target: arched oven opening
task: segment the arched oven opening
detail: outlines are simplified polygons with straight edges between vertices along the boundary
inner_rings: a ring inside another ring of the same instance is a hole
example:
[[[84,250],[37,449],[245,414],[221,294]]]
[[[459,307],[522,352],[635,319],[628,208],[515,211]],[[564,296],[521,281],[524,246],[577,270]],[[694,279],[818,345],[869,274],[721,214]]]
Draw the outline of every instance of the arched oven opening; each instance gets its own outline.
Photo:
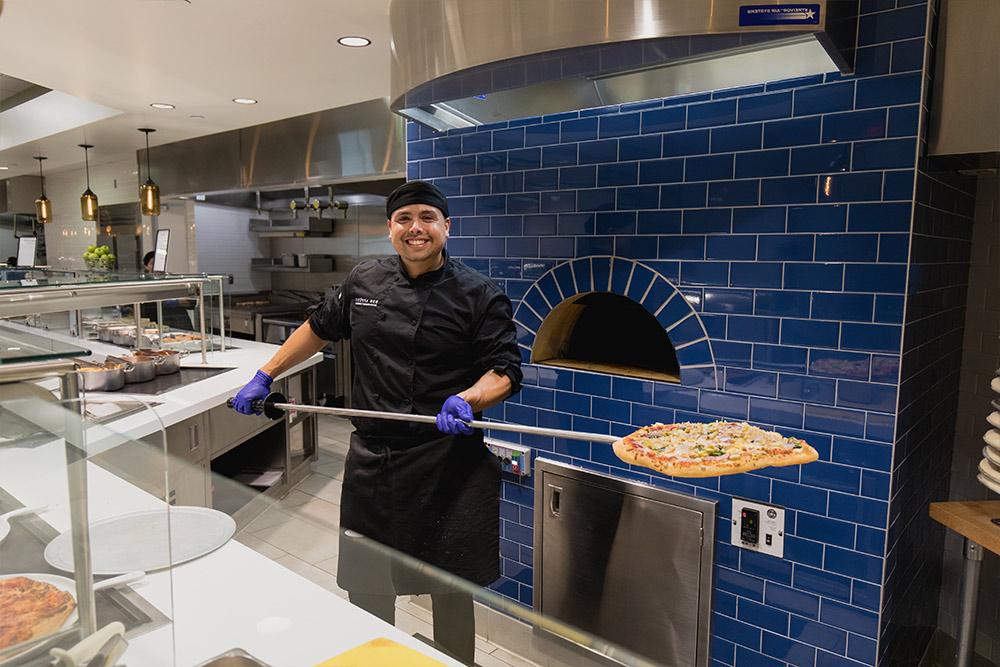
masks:
[[[531,361],[535,364],[572,368],[653,380],[680,383],[680,372],[676,352],[666,332],[651,313],[638,303],[624,296],[608,292],[589,292],[573,296],[558,304],[545,318],[537,332],[532,350]]]

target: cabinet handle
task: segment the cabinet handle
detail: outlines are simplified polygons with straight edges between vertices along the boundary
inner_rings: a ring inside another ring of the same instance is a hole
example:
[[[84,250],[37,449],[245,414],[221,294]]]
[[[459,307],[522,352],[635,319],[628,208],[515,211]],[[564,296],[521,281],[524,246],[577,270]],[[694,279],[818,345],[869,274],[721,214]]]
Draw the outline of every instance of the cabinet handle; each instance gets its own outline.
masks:
[[[562,488],[550,484],[549,508],[550,514],[555,517],[559,517],[561,508],[561,498]]]
[[[193,452],[198,449],[200,445],[199,428],[199,424],[194,424],[189,427],[189,451]]]

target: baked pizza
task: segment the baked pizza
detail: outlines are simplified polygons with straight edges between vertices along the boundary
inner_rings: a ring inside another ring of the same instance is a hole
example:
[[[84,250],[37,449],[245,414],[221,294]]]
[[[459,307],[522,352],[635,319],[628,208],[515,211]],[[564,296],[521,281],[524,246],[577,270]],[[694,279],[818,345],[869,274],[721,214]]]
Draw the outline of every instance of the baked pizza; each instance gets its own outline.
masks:
[[[687,422],[670,424],[658,423],[644,427],[613,443],[613,450],[618,457],[627,463],[647,467],[669,475],[681,477],[706,477],[740,473],[770,466],[784,466],[808,463],[818,459],[817,451],[801,439],[785,437],[776,432],[764,430],[743,422],[716,421],[708,423]]]
[[[22,576],[0,580],[0,650],[23,643],[59,630],[75,608],[75,600],[71,594],[50,584]]]

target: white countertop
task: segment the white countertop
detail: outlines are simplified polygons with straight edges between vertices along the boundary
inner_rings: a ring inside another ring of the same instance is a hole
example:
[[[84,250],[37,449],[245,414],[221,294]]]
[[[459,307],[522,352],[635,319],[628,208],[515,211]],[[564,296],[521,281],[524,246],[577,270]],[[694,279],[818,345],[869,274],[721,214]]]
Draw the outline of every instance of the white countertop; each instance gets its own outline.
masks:
[[[234,648],[241,648],[274,667],[308,667],[377,637],[386,637],[453,666],[459,664],[399,630],[357,608],[345,600],[234,540],[204,557],[149,576],[132,587],[174,622],[133,639],[121,662],[144,667],[189,667]],[[156,431],[158,418],[166,427],[220,404],[235,393],[274,352],[277,346],[238,340],[239,349],[208,354],[208,366],[234,369],[154,397],[160,404],[150,413],[138,413],[108,424],[114,431],[137,438]],[[0,447],[0,486],[26,506],[49,505],[40,517],[61,533],[70,527],[65,458],[62,440],[27,449]],[[96,465],[88,464],[88,508],[91,522],[128,512],[163,507],[163,502]],[[121,353],[120,348],[89,340],[86,345],[99,355]],[[295,373],[320,361],[319,353],[288,372]],[[184,358],[183,366],[201,366],[200,353]],[[76,339],[49,333],[70,343]],[[112,394],[119,399],[126,391]]]

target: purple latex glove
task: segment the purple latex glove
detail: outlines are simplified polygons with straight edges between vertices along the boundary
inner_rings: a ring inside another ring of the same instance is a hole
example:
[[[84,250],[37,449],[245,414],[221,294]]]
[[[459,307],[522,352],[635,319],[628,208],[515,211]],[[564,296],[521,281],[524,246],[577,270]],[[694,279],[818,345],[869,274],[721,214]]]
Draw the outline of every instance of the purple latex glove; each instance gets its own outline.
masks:
[[[268,395],[273,380],[269,375],[262,371],[258,370],[252,380],[243,387],[233,399],[233,407],[239,412],[246,415],[261,414],[261,411],[254,410],[252,406],[253,401],[263,399]]]
[[[464,422],[473,421],[473,412],[470,404],[455,394],[445,400],[439,413],[436,418],[437,427],[439,431],[452,435],[471,435],[474,430]]]

